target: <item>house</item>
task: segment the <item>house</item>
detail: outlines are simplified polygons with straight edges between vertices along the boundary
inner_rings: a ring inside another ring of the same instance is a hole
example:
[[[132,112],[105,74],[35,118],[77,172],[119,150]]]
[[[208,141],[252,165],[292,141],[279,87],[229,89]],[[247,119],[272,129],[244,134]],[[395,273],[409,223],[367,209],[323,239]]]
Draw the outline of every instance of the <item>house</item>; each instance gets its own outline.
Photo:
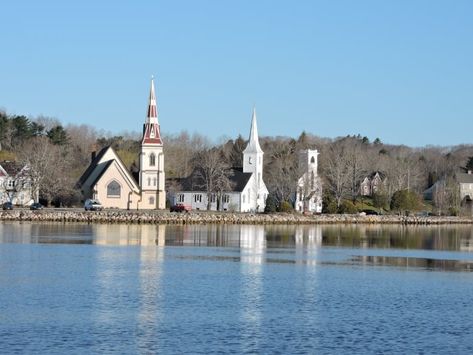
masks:
[[[472,170],[462,169],[461,171],[457,172],[453,175],[453,179],[449,179],[443,178],[437,181],[430,187],[423,192],[423,196],[425,200],[435,200],[436,196],[442,196],[444,192],[454,193],[452,194],[459,197],[459,201],[462,212],[473,216],[473,174]]]
[[[385,186],[386,181],[386,177],[384,173],[377,171],[371,174],[363,179],[360,184],[360,196],[372,196],[383,189]]]
[[[473,174],[472,170],[466,170],[466,172],[461,172],[457,173],[455,177],[457,182],[459,186],[460,194],[460,200],[463,202],[472,201],[473,199]]]
[[[80,178],[77,184],[80,188],[85,199],[89,198],[98,199],[105,208],[138,209],[164,209],[166,200],[164,184],[165,180],[164,165],[163,143],[160,134],[160,127],[158,119],[157,103],[153,79],[152,78],[146,119],[143,128],[139,160],[140,164],[138,172],[135,174],[129,171],[111,146],[103,148],[98,154],[93,153],[91,163]]]
[[[168,186],[174,186],[168,190],[171,204],[177,204],[181,203],[191,206],[193,210],[207,210],[209,206],[211,210],[217,210],[241,212],[264,212],[266,199],[268,195],[268,191],[263,180],[263,157],[264,153],[260,147],[257,128],[256,111],[253,109],[249,141],[243,153],[243,168],[232,168],[225,172],[230,184],[230,188],[220,194],[213,193],[209,194],[205,188],[205,183],[197,168],[188,177],[181,179],[176,179],[168,181]]]
[[[37,201],[38,196],[34,196],[33,195],[30,179],[28,176],[28,167],[17,162],[13,161],[4,161],[0,163],[0,203],[11,202],[15,205],[27,206],[34,202],[35,197]]]
[[[308,149],[299,151],[299,167],[303,173],[301,177],[298,180],[295,202],[295,210],[301,212],[322,213],[322,185],[320,177],[318,175],[318,151]]]

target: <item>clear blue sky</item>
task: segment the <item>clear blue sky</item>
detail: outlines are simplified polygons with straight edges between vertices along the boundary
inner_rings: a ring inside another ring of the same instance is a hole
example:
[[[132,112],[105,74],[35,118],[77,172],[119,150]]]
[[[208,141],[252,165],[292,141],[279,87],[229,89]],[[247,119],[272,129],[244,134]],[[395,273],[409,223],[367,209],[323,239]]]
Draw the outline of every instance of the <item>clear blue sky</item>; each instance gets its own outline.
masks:
[[[303,130],[324,137],[334,137],[360,133],[372,139],[379,136],[383,142],[416,146],[473,143],[473,0],[372,0],[224,1],[220,0],[178,1],[3,1],[0,11],[0,107],[12,114],[43,115],[57,118],[64,123],[86,123],[115,133],[140,130],[145,117],[150,76],[155,74],[161,127],[164,132],[175,133],[185,130],[213,137],[242,135],[248,137],[252,107],[256,104],[260,135],[281,135],[297,137]]]

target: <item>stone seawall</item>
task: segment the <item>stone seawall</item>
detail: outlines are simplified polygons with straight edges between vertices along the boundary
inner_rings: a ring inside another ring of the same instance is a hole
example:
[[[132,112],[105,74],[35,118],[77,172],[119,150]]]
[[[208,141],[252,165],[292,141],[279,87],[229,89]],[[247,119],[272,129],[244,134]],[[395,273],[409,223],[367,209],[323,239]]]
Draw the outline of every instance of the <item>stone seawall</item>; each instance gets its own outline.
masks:
[[[161,211],[151,211],[147,212],[112,210],[97,212],[90,212],[62,209],[64,210],[44,210],[38,211],[22,210],[0,211],[0,220],[5,221],[67,222],[102,223],[115,223],[156,224],[273,224],[473,224],[473,219],[469,217],[427,217],[387,215],[379,216],[345,215],[304,215],[287,213],[265,214],[233,213],[202,212],[180,213],[173,213]]]

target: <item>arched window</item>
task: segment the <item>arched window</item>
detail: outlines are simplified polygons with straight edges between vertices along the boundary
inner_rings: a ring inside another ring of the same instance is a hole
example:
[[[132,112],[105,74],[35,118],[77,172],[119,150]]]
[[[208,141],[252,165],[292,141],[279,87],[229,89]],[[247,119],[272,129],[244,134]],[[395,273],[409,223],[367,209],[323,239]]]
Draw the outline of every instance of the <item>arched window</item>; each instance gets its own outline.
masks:
[[[119,183],[116,181],[114,180],[108,184],[107,187],[107,196],[110,197],[120,197],[121,193],[121,187]]]
[[[311,163],[315,163],[315,158],[316,157],[312,156],[310,162]]]
[[[154,153],[151,153],[149,157],[149,165],[151,166],[155,166],[156,164],[156,157]]]
[[[153,179],[153,186],[156,186],[157,184],[157,179],[155,176]]]
[[[311,173],[311,188],[313,191],[315,184],[315,176],[313,170]]]

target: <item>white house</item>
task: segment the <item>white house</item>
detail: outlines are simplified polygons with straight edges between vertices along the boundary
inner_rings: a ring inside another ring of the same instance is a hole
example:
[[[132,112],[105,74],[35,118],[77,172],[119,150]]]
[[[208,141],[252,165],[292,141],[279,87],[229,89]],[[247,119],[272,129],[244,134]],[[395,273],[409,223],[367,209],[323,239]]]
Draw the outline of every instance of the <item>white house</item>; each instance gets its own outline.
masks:
[[[0,163],[0,203],[10,202],[17,205],[27,206],[34,202],[34,198],[28,173],[28,167],[13,161],[4,161]]]
[[[318,175],[318,151],[307,149],[299,151],[299,167],[302,172],[302,176],[299,178],[296,192],[295,205],[295,210],[300,212],[321,213],[322,211],[322,185],[320,177]]]
[[[230,183],[231,189],[222,193],[221,197],[214,193],[209,196],[205,188],[205,184],[202,180],[201,174],[196,169],[189,177],[182,179],[175,180],[177,186],[169,192],[171,204],[185,204],[191,206],[193,210],[207,210],[208,205],[208,200],[210,197],[210,210],[216,210],[242,212],[264,212],[266,199],[268,195],[268,191],[263,180],[263,157],[264,153],[261,148],[259,142],[257,127],[256,113],[254,108],[252,118],[249,141],[243,153],[243,168],[231,168],[226,173]]]
[[[154,83],[152,78],[148,104],[147,115],[144,125],[139,159],[140,167],[137,177],[133,175],[122,162],[112,147],[105,147],[96,156],[95,153],[89,166],[80,178],[78,184],[85,198],[98,199],[105,208],[136,209],[164,209],[166,200],[164,184],[165,182],[163,144],[160,134],[160,129]]]

